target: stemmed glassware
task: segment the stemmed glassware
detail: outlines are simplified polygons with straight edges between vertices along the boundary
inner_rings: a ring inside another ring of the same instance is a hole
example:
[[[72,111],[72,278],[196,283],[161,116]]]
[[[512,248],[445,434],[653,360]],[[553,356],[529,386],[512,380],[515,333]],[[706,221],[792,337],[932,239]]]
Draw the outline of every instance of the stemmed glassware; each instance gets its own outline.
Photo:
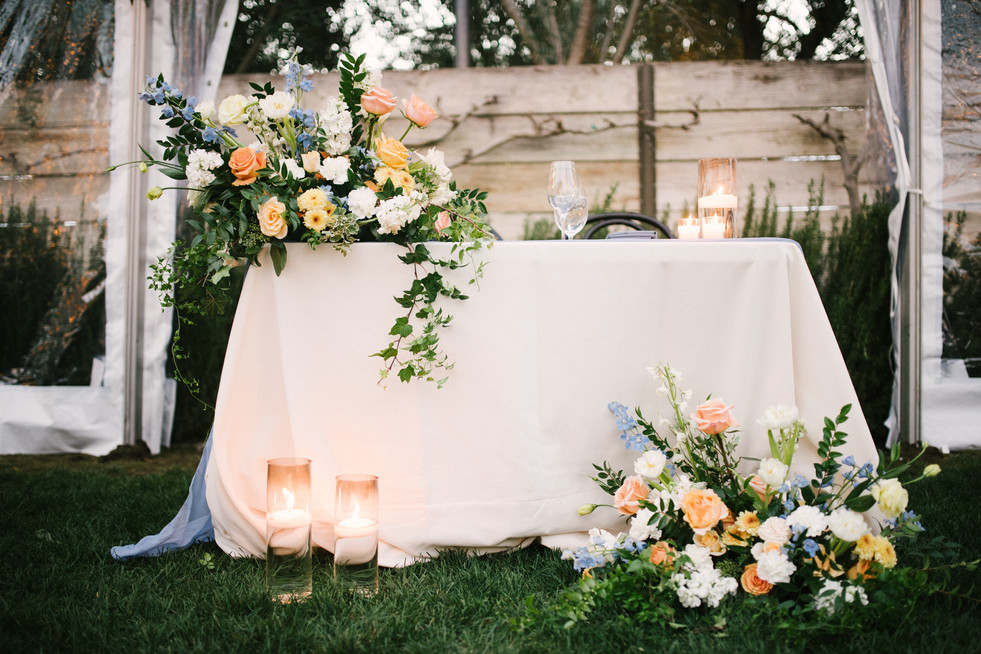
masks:
[[[570,161],[556,161],[551,164],[547,189],[548,201],[554,210],[556,223],[562,233],[564,239],[570,239],[581,230],[585,222],[587,215],[585,195],[579,183],[574,162]]]

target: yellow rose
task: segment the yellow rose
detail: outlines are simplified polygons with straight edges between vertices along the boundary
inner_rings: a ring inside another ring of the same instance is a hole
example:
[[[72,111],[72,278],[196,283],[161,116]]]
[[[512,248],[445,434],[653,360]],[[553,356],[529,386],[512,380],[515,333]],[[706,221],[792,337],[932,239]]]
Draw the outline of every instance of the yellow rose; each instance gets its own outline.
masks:
[[[288,225],[284,219],[283,215],[286,209],[285,205],[274,196],[262,204],[259,208],[258,216],[260,227],[260,231],[265,235],[271,238],[283,239],[287,234],[288,230]]]
[[[710,555],[715,556],[720,556],[726,552],[726,548],[718,533],[713,530],[700,534],[696,534],[693,538],[694,543],[709,550]]]
[[[390,179],[395,188],[402,188],[406,196],[414,188],[415,184],[411,174],[404,170],[400,170],[389,167],[381,167],[376,170],[374,178],[380,188],[384,186],[385,182]]]
[[[871,493],[876,500],[879,507],[888,518],[898,518],[906,509],[908,502],[908,492],[902,486],[901,482],[897,479],[882,479],[871,487]]]
[[[407,165],[408,155],[408,150],[398,139],[392,138],[388,138],[383,135],[375,139],[375,152],[379,159],[388,166],[392,168],[403,168]]]

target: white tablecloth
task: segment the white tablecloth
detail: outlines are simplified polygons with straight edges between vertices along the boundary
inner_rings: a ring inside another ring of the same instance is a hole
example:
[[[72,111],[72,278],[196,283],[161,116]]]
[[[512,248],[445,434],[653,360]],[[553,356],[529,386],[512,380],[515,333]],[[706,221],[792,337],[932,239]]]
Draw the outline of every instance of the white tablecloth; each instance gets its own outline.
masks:
[[[451,547],[486,552],[526,544],[539,536],[548,545],[575,545],[591,526],[618,529],[624,522],[610,509],[581,518],[575,510],[584,503],[610,501],[591,480],[593,462],[608,461],[627,469],[636,455],[624,449],[607,403],[613,400],[642,408],[649,419],[668,409],[646,368],[665,361],[684,374],[682,386],[694,389],[692,407],[710,394],[731,403],[743,429],[740,451],[744,456],[767,456],[765,432],[755,423],[767,406],[796,405],[812,431],[801,449],[801,459],[813,462],[824,416],[835,416],[844,403],[853,403],[847,451],[859,461],[875,460],[875,449],[829,323],[799,248],[787,240],[739,240],[719,242],[647,241],[500,242],[480,255],[487,263],[485,278],[467,301],[443,303],[455,319],[443,337],[444,350],[457,362],[444,389],[422,382],[377,384],[381,359],[368,357],[388,343],[387,331],[401,310],[393,299],[410,283],[412,271],[395,257],[404,250],[391,244],[358,244],[346,258],[328,248],[290,245],[287,269],[276,279],[270,262],[249,271],[234,322],[219,391],[207,478],[207,496],[218,544],[231,555],[264,556],[265,460],[282,456],[306,456],[313,460],[315,543],[330,550],[335,474],[361,472],[380,476],[380,564],[403,565]]]

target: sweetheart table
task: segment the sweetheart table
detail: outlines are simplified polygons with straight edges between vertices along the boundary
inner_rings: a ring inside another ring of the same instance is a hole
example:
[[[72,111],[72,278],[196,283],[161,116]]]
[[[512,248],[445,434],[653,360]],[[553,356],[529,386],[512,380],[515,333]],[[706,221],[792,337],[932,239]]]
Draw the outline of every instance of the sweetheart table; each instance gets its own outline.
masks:
[[[368,356],[390,342],[387,332],[402,310],[392,299],[411,283],[412,270],[396,258],[405,249],[382,243],[356,244],[346,257],[326,247],[290,244],[286,269],[278,279],[268,258],[248,273],[233,324],[220,385],[205,478],[207,500],[218,545],[233,556],[264,556],[266,460],[297,455],[312,459],[314,542],[327,550],[332,546],[334,476],[346,473],[368,473],[380,476],[380,565],[399,567],[455,547],[481,554],[525,545],[539,537],[546,546],[578,546],[591,526],[617,530],[625,524],[614,510],[578,516],[579,505],[610,502],[591,479],[594,461],[632,470],[633,454],[623,448],[608,402],[641,407],[649,419],[669,410],[647,368],[666,362],[683,374],[681,386],[695,391],[690,409],[709,395],[730,402],[743,429],[738,452],[747,457],[767,456],[766,433],[756,422],[768,406],[795,405],[811,430],[798,458],[814,462],[824,416],[835,416],[844,404],[852,403],[847,450],[859,461],[876,460],[875,449],[846,367],[799,247],[792,241],[743,239],[727,241],[579,241],[499,242],[477,254],[486,264],[485,275],[466,302],[443,301],[444,310],[456,317],[442,335],[442,348],[456,363],[443,389],[420,381],[379,383],[380,358]],[[442,244],[432,244],[434,254],[446,254]]]

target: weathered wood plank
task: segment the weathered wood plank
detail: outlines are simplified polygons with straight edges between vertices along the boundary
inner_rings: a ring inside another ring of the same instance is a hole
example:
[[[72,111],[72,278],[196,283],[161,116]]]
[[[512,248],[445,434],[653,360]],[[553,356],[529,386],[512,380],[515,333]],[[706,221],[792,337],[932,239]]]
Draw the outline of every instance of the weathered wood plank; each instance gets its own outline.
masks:
[[[44,177],[28,179],[0,179],[0,197],[5,205],[17,203],[26,208],[33,198],[39,210],[47,210],[52,218],[59,210],[62,220],[77,219],[84,201],[86,215],[90,217],[98,214],[97,203],[99,198],[109,190],[109,174],[80,175],[61,177]]]
[[[864,106],[867,100],[867,87],[866,64],[847,62],[808,62],[717,61],[713,62],[674,62],[655,65],[654,92],[657,111],[684,111],[696,106],[702,111],[749,109],[793,109],[809,107]]]
[[[109,85],[87,80],[65,80],[30,84],[15,83],[9,94],[0,105],[0,128],[38,128],[98,125],[109,126],[111,99]]]
[[[108,156],[109,131],[107,127],[84,126],[78,127],[35,129],[12,129],[0,130],[0,175],[55,175],[96,173],[104,171],[109,165]]]

